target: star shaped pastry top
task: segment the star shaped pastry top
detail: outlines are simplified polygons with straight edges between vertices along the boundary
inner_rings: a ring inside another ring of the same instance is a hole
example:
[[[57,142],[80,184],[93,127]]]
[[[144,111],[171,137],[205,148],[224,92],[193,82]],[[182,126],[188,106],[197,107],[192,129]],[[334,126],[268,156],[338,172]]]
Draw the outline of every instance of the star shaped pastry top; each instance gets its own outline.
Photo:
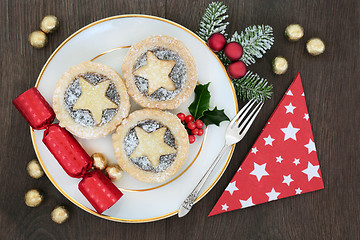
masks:
[[[166,127],[162,127],[154,131],[149,133],[144,130],[140,127],[135,127],[135,132],[139,141],[138,146],[134,150],[130,156],[132,158],[136,158],[146,156],[154,167],[158,166],[161,156],[169,154],[176,153],[176,149],[170,146],[164,142],[164,136],[166,131]]]
[[[82,109],[89,110],[91,113],[95,122],[99,125],[101,123],[103,111],[106,109],[118,108],[119,107],[106,96],[106,92],[109,86],[110,81],[105,81],[101,82],[96,85],[90,83],[82,77],[80,76],[79,81],[81,89],[81,94],[75,103],[73,107],[74,110]]]
[[[133,72],[134,75],[142,77],[148,80],[148,95],[150,95],[158,89],[162,87],[168,90],[172,91],[176,89],[174,83],[169,76],[173,68],[176,63],[174,60],[161,60],[156,57],[151,51],[146,52],[147,64],[139,68]]]

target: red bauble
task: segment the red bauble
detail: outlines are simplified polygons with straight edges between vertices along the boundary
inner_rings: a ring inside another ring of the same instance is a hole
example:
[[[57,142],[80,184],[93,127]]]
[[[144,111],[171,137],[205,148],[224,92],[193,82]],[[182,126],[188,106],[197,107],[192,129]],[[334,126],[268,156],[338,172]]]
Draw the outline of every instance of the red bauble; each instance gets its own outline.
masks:
[[[224,47],[226,44],[226,40],[223,34],[219,33],[215,33],[211,35],[208,40],[208,45],[212,51],[217,52],[221,51]]]
[[[243,49],[241,45],[239,43],[235,42],[231,42],[225,45],[224,51],[225,55],[229,60],[234,62],[239,60],[241,57],[243,53]]]
[[[232,63],[228,66],[227,71],[230,77],[236,79],[243,78],[241,77],[245,76],[247,69],[246,70],[246,65],[241,61],[237,61]]]

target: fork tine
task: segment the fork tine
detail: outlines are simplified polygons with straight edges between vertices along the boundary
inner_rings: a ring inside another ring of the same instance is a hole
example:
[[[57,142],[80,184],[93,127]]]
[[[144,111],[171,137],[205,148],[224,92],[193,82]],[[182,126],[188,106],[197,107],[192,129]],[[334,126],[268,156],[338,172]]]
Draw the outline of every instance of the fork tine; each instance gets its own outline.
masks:
[[[242,114],[236,122],[239,124],[242,122],[245,117],[246,115],[247,117],[247,113],[251,110],[253,106],[256,102],[255,100]]]
[[[259,103],[249,115],[239,128],[240,129],[239,133],[241,136],[242,137],[245,135],[255,119],[262,107],[264,103]]]
[[[231,126],[235,124],[235,122],[238,122],[239,116],[243,114],[244,113],[244,115],[246,115],[246,114],[251,108],[255,102],[255,100],[253,99],[249,101],[236,115],[229,124],[228,126],[230,127]],[[245,114],[244,112],[245,110],[246,110]]]

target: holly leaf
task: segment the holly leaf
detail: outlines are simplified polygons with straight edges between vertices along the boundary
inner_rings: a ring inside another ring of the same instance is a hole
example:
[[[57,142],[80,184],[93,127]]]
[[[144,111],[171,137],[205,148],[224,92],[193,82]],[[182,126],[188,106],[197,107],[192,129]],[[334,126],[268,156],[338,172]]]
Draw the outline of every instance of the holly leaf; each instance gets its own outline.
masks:
[[[220,110],[216,109],[218,108],[216,107],[212,110],[208,110],[204,112],[202,117],[201,118],[201,119],[206,126],[211,125],[209,124],[214,124],[218,126],[219,126],[222,121],[228,121],[230,120],[224,112],[224,109]]]
[[[199,83],[196,87],[194,91],[195,91],[195,98],[193,102],[188,108],[189,111],[194,118],[194,119],[198,119],[202,117],[205,111],[209,110],[210,94],[209,90],[208,89],[210,82],[204,85],[200,84]]]

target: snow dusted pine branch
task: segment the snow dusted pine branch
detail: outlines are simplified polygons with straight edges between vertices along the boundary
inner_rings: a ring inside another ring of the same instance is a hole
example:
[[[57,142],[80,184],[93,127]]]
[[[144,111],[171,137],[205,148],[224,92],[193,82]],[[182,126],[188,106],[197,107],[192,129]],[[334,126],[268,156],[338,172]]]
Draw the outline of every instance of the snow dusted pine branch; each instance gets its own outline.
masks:
[[[274,43],[273,30],[269,25],[262,25],[260,26],[254,26],[248,27],[239,34],[236,31],[229,40],[239,42],[243,48],[243,55],[240,60],[244,62],[246,66],[248,66],[256,62],[257,59],[262,58],[266,51],[270,49]],[[246,75],[242,78],[238,79],[231,79],[234,85],[238,97],[244,101],[253,99],[264,102],[266,100],[271,98],[272,92],[272,86],[266,79],[262,78],[257,74],[251,71],[247,71]],[[226,37],[228,36],[225,32],[226,28],[229,23],[224,21],[229,17],[226,15],[227,7],[221,2],[212,2],[206,9],[201,21],[197,34],[206,42],[213,33],[222,33]],[[223,50],[217,53],[217,55],[226,69],[231,62],[225,55]]]
[[[243,48],[243,55],[240,60],[244,62],[246,66],[248,66],[256,62],[255,56],[258,59],[263,57],[267,50],[271,48],[274,42],[273,31],[272,27],[265,25],[255,26],[248,27],[243,31],[239,35],[236,31],[232,36],[231,41],[235,41],[240,43]]]
[[[269,85],[267,80],[263,78],[262,78],[257,74],[250,71],[247,71],[246,75],[242,78],[238,79],[232,79],[234,86],[237,91],[236,92],[239,98],[245,101],[246,99],[250,100],[251,99],[255,99],[260,102],[265,102],[265,100],[270,99],[272,94],[271,90],[272,90],[273,86],[271,84]]]
[[[207,41],[210,36],[214,33],[218,33],[218,32],[223,34],[226,36],[225,30],[227,26],[229,23],[224,21],[228,18],[228,15],[225,15],[227,10],[227,6],[226,6],[221,2],[213,2],[209,4],[209,5],[206,9],[204,14],[200,23],[199,29],[197,33],[204,41]]]

